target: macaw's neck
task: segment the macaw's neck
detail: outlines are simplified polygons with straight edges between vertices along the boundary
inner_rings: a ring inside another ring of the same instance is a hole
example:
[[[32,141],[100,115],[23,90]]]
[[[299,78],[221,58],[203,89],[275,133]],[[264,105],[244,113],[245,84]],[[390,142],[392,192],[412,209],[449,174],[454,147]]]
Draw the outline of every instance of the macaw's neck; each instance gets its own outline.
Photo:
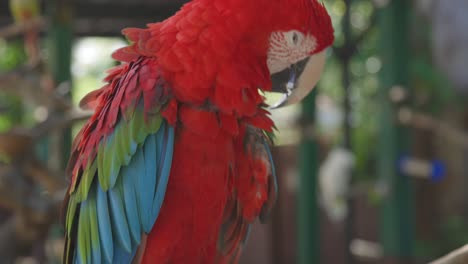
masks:
[[[264,98],[260,93],[260,89],[265,90],[271,90],[271,81],[269,76],[263,73],[268,72],[267,68],[263,69],[262,65],[256,66],[243,59],[249,56],[238,55],[240,57],[232,57],[232,60],[227,60],[212,71],[208,68],[213,67],[209,61],[196,63],[197,67],[190,70],[172,71],[162,61],[161,70],[162,75],[173,93],[174,99],[177,106],[177,118],[184,126],[188,126],[204,135],[215,135],[219,129],[235,135],[239,134],[239,129],[248,124],[270,132],[274,125],[265,109]],[[168,49],[169,53],[174,51]],[[161,54],[160,59],[165,55]],[[197,61],[197,57],[192,59]]]
[[[218,67],[216,71],[211,76],[207,76],[207,73],[200,70],[205,65],[199,64],[197,68],[191,71],[171,71],[161,65],[163,77],[171,88],[178,101],[202,107],[207,106],[211,109],[216,110],[225,114],[230,114],[239,117],[251,116],[255,115],[264,103],[264,97],[259,93],[260,89],[267,90],[271,90],[271,83],[269,76],[265,76],[262,72],[263,69],[259,69],[240,61],[232,60],[224,63]]]
[[[179,102],[174,98],[162,111],[163,116],[173,125],[180,126],[185,129],[188,129],[197,134],[204,137],[215,137],[221,133],[228,134],[234,137],[244,133],[242,132],[249,126],[255,127],[268,132],[272,132],[274,125],[273,121],[269,118],[269,112],[262,108],[258,108],[255,114],[250,116],[242,116],[240,117],[233,114],[224,113],[209,106],[197,106],[189,103]]]
[[[264,99],[259,90],[271,90],[271,82],[265,56],[258,55],[254,52],[244,48],[240,44],[233,49],[224,50],[224,42],[217,45],[210,43],[202,46],[203,41],[186,44],[177,39],[171,46],[163,42],[163,46],[167,45],[171,48],[162,48],[158,51],[156,56],[161,69],[161,74],[173,91],[178,101],[198,106],[207,106],[222,113],[239,117],[250,117],[256,115],[263,104]]]

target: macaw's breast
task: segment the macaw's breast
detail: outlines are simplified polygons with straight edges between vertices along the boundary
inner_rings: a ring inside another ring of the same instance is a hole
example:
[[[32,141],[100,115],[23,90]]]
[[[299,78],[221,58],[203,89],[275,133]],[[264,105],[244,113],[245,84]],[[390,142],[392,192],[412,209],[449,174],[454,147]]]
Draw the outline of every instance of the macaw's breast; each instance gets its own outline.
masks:
[[[172,169],[163,205],[158,218],[151,232],[148,236],[142,263],[191,263],[196,264],[225,263],[237,259],[249,227],[255,216],[259,214],[268,198],[268,180],[270,160],[252,155],[246,142],[251,133],[243,123],[236,122],[237,131],[225,130],[216,112],[181,106],[179,110],[179,121],[177,125]]]

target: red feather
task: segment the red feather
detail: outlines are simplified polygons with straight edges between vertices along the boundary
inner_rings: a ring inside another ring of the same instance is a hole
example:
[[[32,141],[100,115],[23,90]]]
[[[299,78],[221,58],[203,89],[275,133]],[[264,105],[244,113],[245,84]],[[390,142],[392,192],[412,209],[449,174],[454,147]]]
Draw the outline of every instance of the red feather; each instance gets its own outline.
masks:
[[[113,131],[115,125],[119,118],[123,117],[128,112],[132,112],[138,101],[144,95],[146,101],[156,102],[154,101],[159,100],[157,105],[163,105],[166,96],[159,95],[159,99],[153,98],[157,94],[153,92],[147,92],[140,88],[139,69],[144,68],[151,72],[158,72],[158,66],[155,59],[149,58],[141,58],[136,61],[117,67],[110,71],[109,75],[106,79],[110,83],[99,90],[92,92],[85,97],[80,105],[90,108],[94,108],[95,112],[88,122],[84,126],[75,139],[69,164],[72,178],[72,182],[69,192],[72,193],[78,180],[76,176],[78,172],[85,169],[88,161],[94,159],[96,155],[99,142]],[[144,108],[149,111],[151,107]],[[147,114],[152,114],[148,111]]]

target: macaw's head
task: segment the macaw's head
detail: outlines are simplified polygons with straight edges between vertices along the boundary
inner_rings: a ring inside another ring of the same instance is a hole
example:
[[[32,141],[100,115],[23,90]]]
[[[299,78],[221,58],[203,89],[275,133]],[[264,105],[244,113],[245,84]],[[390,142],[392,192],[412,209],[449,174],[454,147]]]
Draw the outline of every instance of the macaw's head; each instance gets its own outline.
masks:
[[[271,107],[275,108],[296,103],[302,100],[314,87],[317,83],[319,79],[325,64],[325,49],[332,45],[334,38],[331,20],[324,6],[316,0],[301,0],[297,1],[282,1],[287,2],[294,6],[289,9],[280,9],[280,15],[283,19],[283,24],[280,23],[270,36],[267,62],[272,78],[273,84],[272,91],[282,93],[283,97]]]
[[[225,32],[238,41],[237,46],[238,54],[251,58],[258,58],[258,62],[265,65],[264,71],[268,72],[270,78],[273,82],[262,86],[263,90],[283,93],[283,98],[272,107],[277,107],[298,102],[304,98],[312,89],[318,81],[325,63],[325,49],[333,43],[334,38],[331,20],[323,4],[317,0],[197,0],[201,3],[211,3],[220,13],[225,14],[225,19],[222,23],[232,24]]]
[[[334,38],[331,20],[323,4],[316,0],[210,0],[220,12],[227,14],[226,23],[231,23],[236,26],[239,33],[239,43],[237,47],[240,55],[244,51],[255,51],[246,53],[249,58],[258,57],[260,63],[266,66],[270,78],[273,82],[268,85],[264,85],[263,90],[283,93],[283,98],[272,107],[277,107],[298,102],[304,98],[312,89],[318,81],[325,63],[325,49],[333,43]],[[225,33],[232,33],[228,29]]]
[[[298,0],[288,1],[282,0],[282,4],[288,7],[276,11],[272,18],[273,30],[269,37],[267,56],[267,65],[272,78],[273,84],[272,91],[282,93],[283,97],[271,107],[275,108],[299,102],[312,90],[318,81],[322,72],[325,62],[325,49],[333,43],[334,37],[330,18],[324,6],[316,0]]]

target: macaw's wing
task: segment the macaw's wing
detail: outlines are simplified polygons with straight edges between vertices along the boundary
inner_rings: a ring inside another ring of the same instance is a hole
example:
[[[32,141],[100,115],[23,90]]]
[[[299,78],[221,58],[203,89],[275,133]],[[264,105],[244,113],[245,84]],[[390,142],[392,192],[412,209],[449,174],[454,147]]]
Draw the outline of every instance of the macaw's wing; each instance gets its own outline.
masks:
[[[66,243],[65,248],[64,263],[130,263],[142,239],[142,234],[149,233],[158,216],[165,193],[172,161],[174,138],[174,128],[163,118],[164,106],[168,99],[164,91],[164,82],[158,77],[156,61],[146,58],[120,66],[111,72],[108,85],[87,97],[83,105],[97,109],[95,113],[82,130],[75,140],[69,166],[72,180],[66,201],[65,220]]]
[[[265,222],[276,200],[278,191],[276,174],[270,148],[271,141],[268,134],[258,129],[248,128],[246,133],[245,140],[239,143],[236,150],[238,154],[237,161],[241,160],[233,171],[233,191],[224,212],[224,220],[221,230],[218,245],[220,263],[237,263],[242,247],[246,243],[251,226],[258,216],[261,222]]]

